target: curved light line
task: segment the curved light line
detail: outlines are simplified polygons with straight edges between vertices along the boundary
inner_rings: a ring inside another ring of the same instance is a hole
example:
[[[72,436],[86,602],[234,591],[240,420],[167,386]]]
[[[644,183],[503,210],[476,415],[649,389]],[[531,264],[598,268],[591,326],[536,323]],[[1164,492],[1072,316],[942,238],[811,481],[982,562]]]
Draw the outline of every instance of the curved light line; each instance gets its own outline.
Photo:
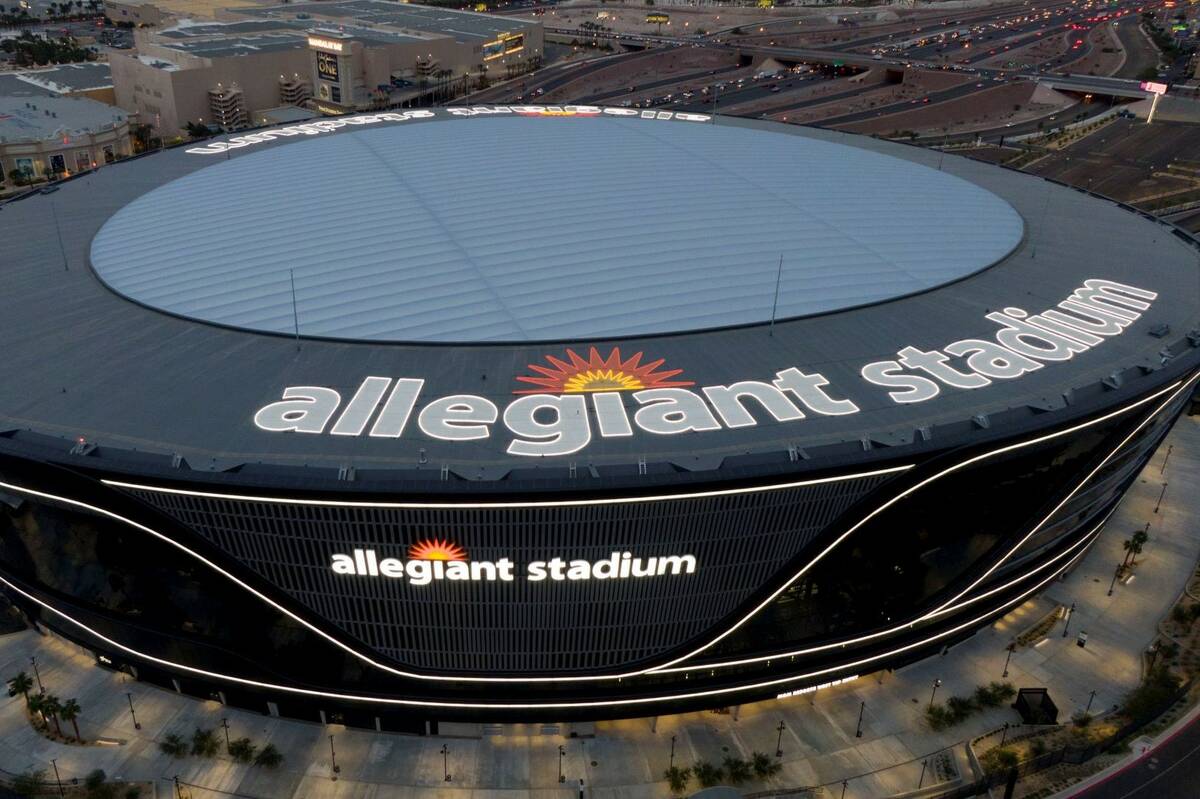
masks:
[[[1092,470],[1053,511],[1034,527],[1030,531],[1019,543],[1002,558],[996,562],[986,574],[966,589],[939,607],[922,616],[891,629],[868,635],[818,647],[755,657],[717,663],[712,663],[675,669],[669,668],[681,661],[677,660],[663,666],[650,669],[648,673],[671,673],[679,671],[722,668],[727,666],[744,665],[748,663],[761,662],[782,657],[789,657],[854,644],[880,636],[889,634],[904,627],[910,627],[916,624],[934,617],[942,613],[970,603],[966,602],[959,606],[949,607],[955,602],[976,586],[1002,564],[1026,541],[1040,529],[1045,522],[1091,479],[1093,475],[1118,452],[1125,443],[1143,427],[1159,412],[1173,401],[1176,396],[1187,388],[1187,384],[1200,377],[1200,371],[1192,376],[1168,387],[1138,403],[1149,401],[1178,386],[1177,390],[1153,412],[1147,415],[1133,432],[1132,432],[1106,456],[1099,466]],[[822,557],[828,552],[828,548],[817,557]],[[941,476],[944,472],[928,479],[932,480]],[[840,538],[830,546],[836,546],[842,539]],[[1125,408],[1117,413],[1122,413],[1135,405]],[[1103,417],[1093,421],[1101,421],[1110,417]],[[920,483],[913,489],[921,487],[925,483]],[[985,453],[981,457],[996,453]],[[757,608],[751,613],[757,613],[759,609]],[[781,592],[789,586],[785,585]],[[815,560],[808,565],[815,564]],[[1062,433],[1070,432],[1077,428]],[[799,575],[792,580],[798,579]],[[950,469],[959,468],[955,466]],[[853,531],[854,527],[848,533]]]
[[[701,698],[757,689],[810,679],[871,663],[924,645],[971,627],[1022,600],[1056,577],[1056,572],[1024,593],[984,614],[948,630],[890,651],[855,661],[799,675],[790,676],[748,685],[671,695],[631,699],[552,703],[506,703],[444,702],[432,700],[411,700],[338,693],[284,686],[217,673],[185,665],[142,653],[97,632],[86,625],[20,588],[0,575],[0,581],[13,590],[114,647],[145,660],[211,678],[266,689],[340,700],[395,705],[468,709],[491,709],[535,710],[543,709],[608,707]],[[1083,553],[1079,554],[1064,569],[1069,567]]]
[[[109,479],[100,480],[106,485],[129,489],[206,498],[258,502],[266,504],[288,504],[306,506],[396,509],[474,509],[584,506],[643,503],[759,493],[898,473],[911,469],[913,464],[842,475],[761,486],[659,495],[601,498],[576,500],[496,502],[383,502],[340,500],[326,500],[231,494],[154,486]]]
[[[731,627],[701,647],[658,666],[622,674],[537,677],[487,677],[424,675],[393,668],[357,651],[285,608],[206,558],[161,533],[110,511],[81,502],[1,482],[1,486],[20,492],[42,496],[86,508],[126,523],[151,534],[193,556],[275,608],[353,656],[383,671],[406,678],[448,682],[513,683],[542,683],[599,681],[630,678],[645,674],[662,672],[705,651],[738,629],[802,576],[842,541],[872,518],[915,491],[948,474],[980,460],[1072,433],[1125,413],[1177,388],[1181,392],[1186,383],[1180,380],[1150,395],[1107,414],[1066,429],[983,453],[949,467],[923,480],[884,502],[839,536],[788,580]],[[113,486],[181,495],[269,503],[345,507],[409,507],[413,508],[478,507],[514,507],[607,504],[623,501],[652,501],[761,491],[908,470],[911,465],[851,475],[762,487],[634,498],[513,503],[385,503],[309,500],[189,491],[104,479],[102,483]],[[838,645],[856,643],[854,639]],[[1198,371],[1189,381],[1200,375]]]
[[[811,654],[822,651],[841,648],[893,634],[901,630],[914,627],[922,619],[918,619],[856,638],[765,656],[758,656],[732,661],[681,666],[674,668],[655,669],[652,674],[661,674],[734,667],[753,663]],[[972,597],[954,606],[941,609],[925,618],[952,613],[1002,591],[1006,590],[1048,568],[1097,535],[1115,511],[1119,502],[1115,504],[1095,526],[1062,552],[1033,569],[1004,584]]]
[[[1104,459],[1091,470],[1085,478],[1050,511],[1018,542],[1000,559],[968,586],[940,607],[930,613],[935,613],[958,599],[976,587],[1010,557],[1072,498],[1085,486],[1097,472],[1101,469],[1140,431],[1160,412],[1172,402],[1177,394],[1185,389],[1188,383],[1198,376],[1194,375],[1188,381],[1184,381],[1180,389],[1149,414],[1114,448],[1106,455]]]

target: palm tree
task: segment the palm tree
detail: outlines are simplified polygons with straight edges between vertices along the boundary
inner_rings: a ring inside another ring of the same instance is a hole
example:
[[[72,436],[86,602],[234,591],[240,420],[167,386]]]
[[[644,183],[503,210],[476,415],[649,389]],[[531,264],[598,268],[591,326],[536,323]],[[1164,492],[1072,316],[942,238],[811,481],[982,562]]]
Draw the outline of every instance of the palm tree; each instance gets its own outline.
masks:
[[[77,720],[81,708],[76,699],[72,698],[63,703],[59,711],[62,720],[71,722],[73,726],[76,740],[81,741]]]
[[[49,714],[54,723],[58,736],[62,735],[60,726],[58,716],[62,709],[62,705],[59,699],[51,693],[45,696],[43,703],[43,712]]]
[[[730,756],[726,756],[723,760],[723,769],[725,773],[725,779],[730,783],[734,785],[738,785],[747,781],[752,777],[752,768],[751,763],[736,757]]]
[[[664,778],[668,781],[671,792],[673,796],[680,796],[684,794],[691,777],[691,770],[687,768],[681,768],[677,766],[672,766],[664,772]]]
[[[756,751],[752,753],[751,762],[755,775],[760,779],[765,779],[776,775],[782,768],[781,764],[764,753]]]
[[[45,723],[45,715],[46,711],[45,707],[47,696],[43,694],[35,694],[30,696],[27,703],[29,711],[35,714]]]
[[[1148,540],[1148,534],[1143,530],[1139,530],[1134,533],[1132,537],[1132,545],[1131,552],[1133,556],[1130,565],[1136,565],[1136,556],[1142,552],[1143,546]]]
[[[8,681],[9,696],[12,697],[18,694],[23,695],[28,706],[30,700],[29,693],[33,686],[33,680],[23,671],[22,671]]]

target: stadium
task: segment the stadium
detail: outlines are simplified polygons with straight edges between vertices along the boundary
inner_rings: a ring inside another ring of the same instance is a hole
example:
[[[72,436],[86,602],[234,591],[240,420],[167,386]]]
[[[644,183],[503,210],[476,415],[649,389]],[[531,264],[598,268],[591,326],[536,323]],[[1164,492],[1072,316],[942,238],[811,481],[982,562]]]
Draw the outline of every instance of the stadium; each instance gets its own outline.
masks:
[[[1,207],[5,378],[0,385],[0,587],[46,633],[69,640],[105,666],[173,691],[279,716],[425,734],[445,720],[557,720],[650,716],[800,694],[944,652],[1060,577],[1086,550],[1173,422],[1191,403],[1200,373],[1200,249],[1179,229],[1099,196],[986,163],[870,138],[762,121],[587,106],[488,106],[381,112],[219,137],[104,167]]]

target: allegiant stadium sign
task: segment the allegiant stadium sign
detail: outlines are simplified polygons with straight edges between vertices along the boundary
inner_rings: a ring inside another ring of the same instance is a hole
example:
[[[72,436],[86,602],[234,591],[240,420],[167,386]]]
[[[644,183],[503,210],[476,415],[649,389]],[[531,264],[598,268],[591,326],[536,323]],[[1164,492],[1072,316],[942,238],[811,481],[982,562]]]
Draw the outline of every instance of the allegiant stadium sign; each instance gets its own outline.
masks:
[[[570,455],[583,449],[595,438],[623,438],[637,433],[666,436],[756,426],[764,415],[782,424],[813,417],[858,414],[859,405],[839,393],[822,374],[791,367],[781,369],[769,380],[747,380],[695,389],[678,368],[666,369],[662,359],[645,362],[641,352],[625,358],[615,346],[606,356],[592,347],[586,357],[568,348],[563,358],[548,355],[544,364],[529,364],[530,375],[516,377],[521,386],[503,410],[490,398],[467,393],[425,398],[423,377],[366,376],[346,403],[337,389],[321,386],[285,387],[281,399],[257,410],[252,421],[264,432],[398,439],[414,428],[431,439],[454,442],[486,441],[499,423],[512,435],[506,450],[511,455],[533,457]],[[944,387],[977,391],[997,381],[1013,380],[1057,362],[1065,362],[1123,332],[1149,308],[1157,293],[1105,279],[1089,279],[1055,307],[1034,314],[1011,306],[985,316],[999,327],[990,338],[965,338],[930,351],[906,345],[891,359],[866,363],[859,371],[865,382],[887,389],[888,399],[897,404],[925,403],[939,395]]]

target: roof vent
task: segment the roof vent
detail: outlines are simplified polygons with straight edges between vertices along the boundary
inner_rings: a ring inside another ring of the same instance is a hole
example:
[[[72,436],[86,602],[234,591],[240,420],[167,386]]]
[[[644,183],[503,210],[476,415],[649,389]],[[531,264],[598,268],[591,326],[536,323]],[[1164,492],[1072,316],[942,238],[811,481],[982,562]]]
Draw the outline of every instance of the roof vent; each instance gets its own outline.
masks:
[[[990,428],[990,421],[987,415],[983,414],[977,414],[972,417],[972,422],[980,428],[985,429]]]
[[[1156,338],[1164,338],[1170,331],[1169,325],[1165,323],[1159,323],[1150,328],[1149,333],[1152,336]]]

